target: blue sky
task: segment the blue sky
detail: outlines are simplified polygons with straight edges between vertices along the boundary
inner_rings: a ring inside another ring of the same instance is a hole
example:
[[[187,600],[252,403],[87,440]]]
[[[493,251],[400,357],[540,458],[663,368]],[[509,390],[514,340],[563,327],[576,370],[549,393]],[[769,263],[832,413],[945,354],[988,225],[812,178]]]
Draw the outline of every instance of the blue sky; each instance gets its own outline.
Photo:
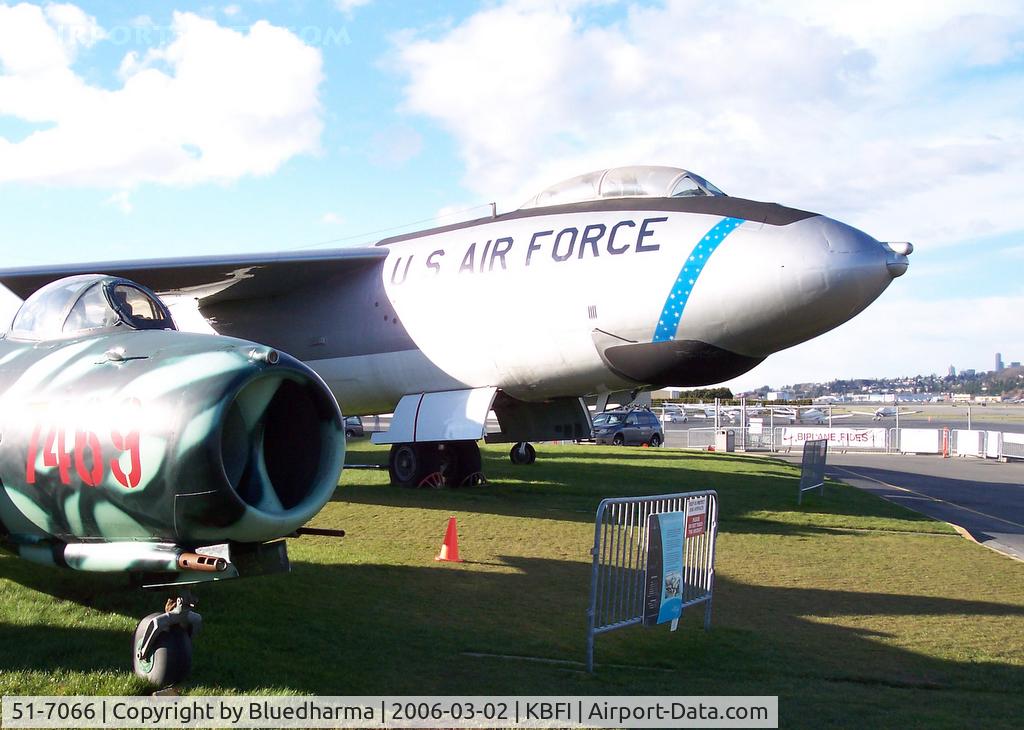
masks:
[[[864,314],[833,333],[775,356],[733,384],[741,387],[846,377],[942,372],[949,366],[989,369],[996,350],[1007,360],[1024,360],[1024,222],[1019,203],[1024,186],[1024,13],[1015,2],[747,2],[454,2],[435,5],[381,0],[28,4],[0,0],[0,252],[4,266],[348,245],[376,239],[373,232],[494,202],[510,210],[542,187],[580,172],[623,164],[666,164],[694,169],[731,194],[822,212],[862,228],[881,240],[911,240],[916,246],[910,271]]]

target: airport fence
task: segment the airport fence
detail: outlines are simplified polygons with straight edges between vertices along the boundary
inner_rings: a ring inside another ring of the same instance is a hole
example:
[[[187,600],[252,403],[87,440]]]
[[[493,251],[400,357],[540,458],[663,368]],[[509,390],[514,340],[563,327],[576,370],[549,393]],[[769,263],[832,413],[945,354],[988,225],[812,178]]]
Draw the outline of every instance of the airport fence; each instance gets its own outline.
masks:
[[[684,431],[686,437],[684,448],[707,450],[716,444],[716,435],[719,430],[733,431],[735,438],[735,448],[739,451],[773,451],[773,439],[771,429],[767,428],[760,429],[749,427],[744,428],[729,426],[724,426],[718,429],[712,428],[694,428]]]
[[[987,430],[935,428],[931,429],[915,428],[892,428],[890,434],[891,450],[902,454],[937,454],[968,457],[998,459],[1024,459],[1024,434],[1020,433]]]
[[[675,631],[679,614],[688,607],[704,604],[704,629],[710,629],[714,575],[715,544],[718,531],[718,495],[713,489],[695,492],[652,496],[604,499],[597,508],[592,556],[592,570],[587,633],[587,670],[593,673],[595,644],[597,635],[635,625],[654,625],[670,620]]]
[[[1003,432],[1002,438],[1000,458],[1009,459],[1024,459],[1024,434]]]
[[[979,430],[953,429],[951,432],[951,454],[958,456],[984,457],[986,453],[985,432]]]
[[[791,425],[772,428],[724,426],[718,429],[707,427],[689,429],[681,432],[682,448],[707,450],[716,445],[716,432],[723,430],[733,431],[736,451],[759,451],[788,452],[802,448],[806,442],[823,438],[828,440],[830,450],[842,452],[850,451],[884,453],[952,455],[999,459],[1024,459],[1024,434],[1019,433],[963,429],[923,428],[864,428]]]
[[[890,451],[890,434],[886,428],[861,428],[793,425],[775,428],[773,450],[789,452],[796,448],[802,449],[807,441],[825,439],[829,442],[831,450],[843,452],[852,451],[886,453]]]
[[[715,439],[716,429],[712,428],[695,428],[686,430],[686,448],[690,448],[707,449],[715,445]]]

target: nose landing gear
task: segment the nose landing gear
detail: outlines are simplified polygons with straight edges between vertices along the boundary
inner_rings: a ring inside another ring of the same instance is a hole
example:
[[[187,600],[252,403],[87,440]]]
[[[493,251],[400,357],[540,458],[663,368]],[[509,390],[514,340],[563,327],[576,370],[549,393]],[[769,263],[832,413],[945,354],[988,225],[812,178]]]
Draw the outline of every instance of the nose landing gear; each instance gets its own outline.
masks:
[[[157,687],[165,687],[179,683],[187,677],[191,669],[192,653],[192,639],[202,626],[201,616],[195,611],[195,600],[188,591],[166,601],[165,612],[150,614],[140,621],[134,632],[132,645],[134,673],[140,678]]]
[[[536,462],[536,450],[529,442],[518,442],[512,448],[509,453],[511,462],[517,465],[527,465]]]

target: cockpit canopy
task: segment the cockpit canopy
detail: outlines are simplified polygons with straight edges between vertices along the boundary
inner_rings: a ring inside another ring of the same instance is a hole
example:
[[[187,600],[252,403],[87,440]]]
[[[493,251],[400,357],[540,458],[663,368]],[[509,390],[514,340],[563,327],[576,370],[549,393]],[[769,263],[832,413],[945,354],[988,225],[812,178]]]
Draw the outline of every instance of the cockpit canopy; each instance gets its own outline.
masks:
[[[699,175],[680,168],[660,166],[628,166],[597,171],[571,178],[548,188],[526,202],[520,209],[535,208],[612,198],[672,198],[702,196],[725,196],[722,191]]]
[[[135,329],[176,329],[169,312],[156,295],[139,285],[121,278],[95,274],[68,277],[51,283],[36,291],[21,306],[14,319],[9,336],[14,339],[33,340],[45,340],[82,335],[97,331],[119,327]]]

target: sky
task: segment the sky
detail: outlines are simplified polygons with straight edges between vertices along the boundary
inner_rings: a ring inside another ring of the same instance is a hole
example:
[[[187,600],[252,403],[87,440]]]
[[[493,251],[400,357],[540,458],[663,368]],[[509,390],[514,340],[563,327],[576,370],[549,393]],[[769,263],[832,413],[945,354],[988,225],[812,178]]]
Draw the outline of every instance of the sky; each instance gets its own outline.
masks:
[[[1024,3],[1006,2],[748,0],[637,2],[602,0],[414,3],[398,0],[29,3],[0,0],[0,267],[141,258],[295,250],[366,244],[396,230],[411,230],[482,215],[491,201],[507,212],[552,183],[591,170],[630,164],[655,164],[691,168],[730,194],[820,212],[860,228],[882,241],[913,241],[910,270],[860,316],[830,333],[780,353],[728,384],[737,389],[844,378],[943,373],[950,367],[992,370],[996,351],[1008,362],[1024,359]],[[17,303],[6,291],[0,297],[0,318],[8,317]]]

